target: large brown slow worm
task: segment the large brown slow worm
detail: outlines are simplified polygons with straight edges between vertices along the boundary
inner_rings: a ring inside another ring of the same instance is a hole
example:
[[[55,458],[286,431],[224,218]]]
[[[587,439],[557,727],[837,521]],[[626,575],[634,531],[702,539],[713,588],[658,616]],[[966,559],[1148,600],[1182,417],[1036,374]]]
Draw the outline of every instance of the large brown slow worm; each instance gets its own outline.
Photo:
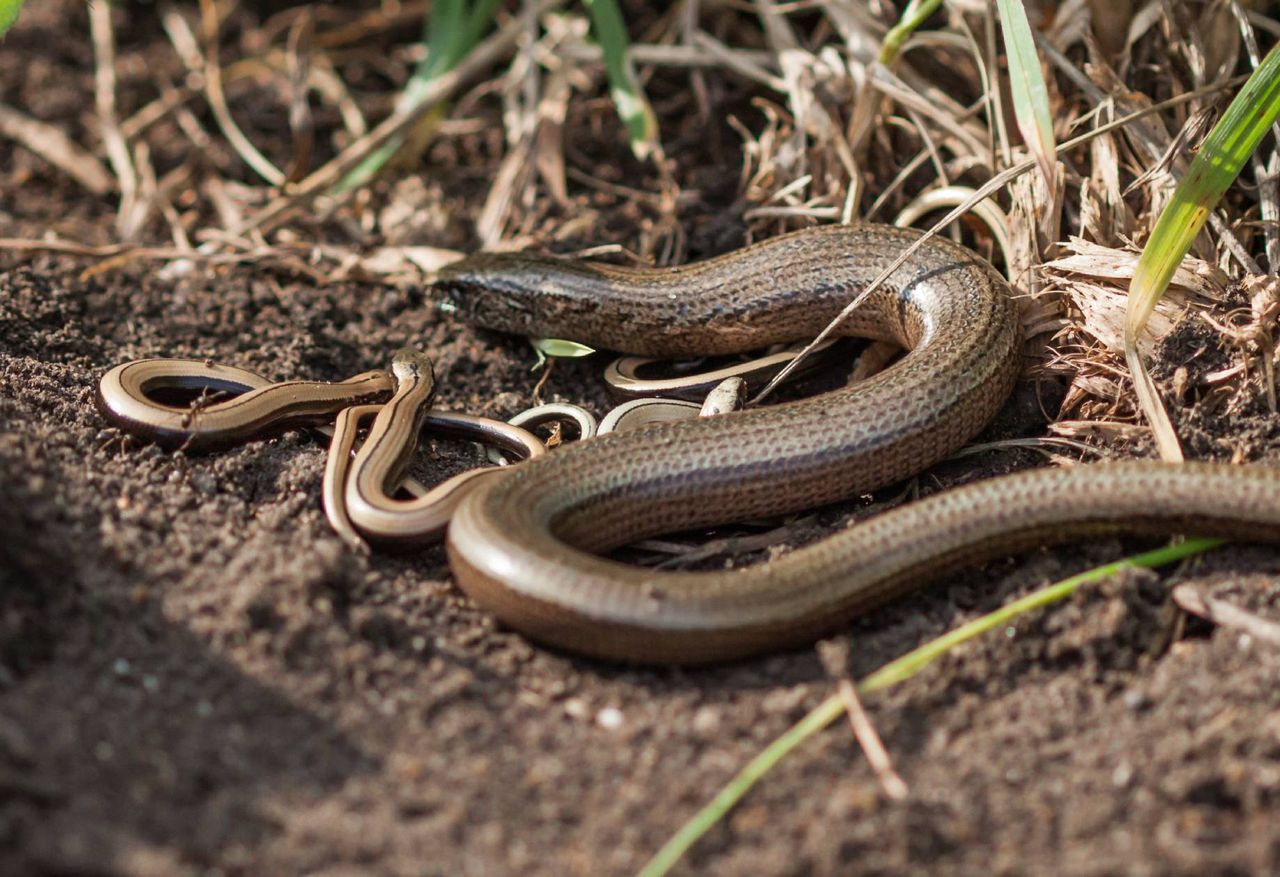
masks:
[[[983,427],[1006,400],[1019,370],[1017,314],[1003,282],[973,254],[944,240],[931,241],[841,328],[845,333],[899,342],[909,352],[898,364],[854,387],[799,401],[603,436],[518,467],[468,496],[453,518],[446,543],[457,582],[478,604],[535,640],[598,657],[640,662],[696,663],[728,659],[807,642],[881,602],[963,565],[1039,545],[1103,533],[1190,533],[1280,542],[1280,470],[1207,464],[1133,463],[1039,470],[984,481],[895,509],[767,563],[731,571],[657,572],[610,561],[600,553],[653,535],[803,509],[862,494],[912,475],[951,454]],[[678,268],[641,269],[514,255],[475,255],[441,271],[436,289],[464,319],[495,330],[568,339],[650,357],[728,353],[812,337],[917,235],[913,232],[867,225],[814,229],[768,240],[722,257]]]

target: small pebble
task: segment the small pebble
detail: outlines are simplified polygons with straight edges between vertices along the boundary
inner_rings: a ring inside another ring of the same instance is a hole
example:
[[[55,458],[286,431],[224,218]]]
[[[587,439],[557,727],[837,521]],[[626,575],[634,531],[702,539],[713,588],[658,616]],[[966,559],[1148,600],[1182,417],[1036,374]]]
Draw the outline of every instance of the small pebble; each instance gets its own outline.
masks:
[[[691,724],[693,731],[700,736],[708,737],[713,736],[718,731],[720,724],[719,712],[712,706],[702,706],[694,714]]]
[[[1142,711],[1148,709],[1152,704],[1151,698],[1143,691],[1139,689],[1130,689],[1123,694],[1123,704],[1132,711]]]

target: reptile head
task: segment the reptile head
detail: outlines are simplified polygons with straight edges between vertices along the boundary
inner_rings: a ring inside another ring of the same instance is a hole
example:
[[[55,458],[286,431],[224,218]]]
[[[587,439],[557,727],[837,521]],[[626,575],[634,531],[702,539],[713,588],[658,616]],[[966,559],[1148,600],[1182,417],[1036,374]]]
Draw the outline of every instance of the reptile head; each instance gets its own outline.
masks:
[[[533,261],[518,254],[489,254],[482,253],[467,257],[441,269],[432,285],[431,296],[437,307],[471,325],[518,334],[530,334],[535,312],[536,281],[536,274],[531,276],[529,268]]]

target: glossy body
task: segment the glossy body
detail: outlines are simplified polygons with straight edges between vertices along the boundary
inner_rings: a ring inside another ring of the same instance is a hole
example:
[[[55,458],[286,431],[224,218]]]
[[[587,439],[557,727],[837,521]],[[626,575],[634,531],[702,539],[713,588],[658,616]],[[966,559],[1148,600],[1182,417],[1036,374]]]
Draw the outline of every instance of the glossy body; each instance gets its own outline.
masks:
[[[795,511],[867,492],[922,471],[962,446],[1002,406],[1018,373],[1017,316],[1004,283],[966,250],[938,240],[927,245],[843,328],[850,334],[892,339],[910,351],[899,363],[856,387],[797,402],[604,436],[519,469],[470,496],[454,517],[446,540],[455,577],[476,602],[536,640],[590,655],[632,662],[703,663],[803,644],[880,603],[963,565],[1049,543],[1110,532],[1183,533],[1280,542],[1280,471],[1207,464],[1135,463],[1038,470],[980,482],[892,510],[766,563],[730,571],[660,572],[619,564],[598,555],[612,547],[660,533]],[[493,329],[561,337],[649,356],[733,351],[813,336],[914,237],[914,233],[876,226],[815,228],[696,265],[650,272],[515,257],[479,256],[443,273],[440,286],[463,314]]]

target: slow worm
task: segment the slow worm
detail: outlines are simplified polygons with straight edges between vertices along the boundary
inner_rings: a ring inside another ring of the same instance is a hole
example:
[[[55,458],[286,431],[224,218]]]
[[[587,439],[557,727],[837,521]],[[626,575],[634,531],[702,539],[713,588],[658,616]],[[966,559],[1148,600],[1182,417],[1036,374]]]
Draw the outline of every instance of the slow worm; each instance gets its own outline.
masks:
[[[327,462],[324,484],[326,509],[331,525],[349,544],[353,542],[352,527],[364,537],[383,543],[438,540],[458,504],[484,481],[504,472],[499,468],[473,469],[454,476],[411,500],[399,500],[390,494],[401,484],[424,427],[434,434],[485,442],[496,446],[523,460],[543,456],[545,447],[535,435],[517,426],[486,418],[429,410],[435,387],[430,360],[424,355],[407,348],[395,354],[392,370],[397,380],[396,394],[384,405],[347,408],[337,422]],[[364,441],[351,460],[351,451],[359,421],[368,416],[375,418]]]
[[[446,541],[457,583],[482,607],[537,641],[598,657],[634,662],[697,663],[730,659],[805,643],[882,602],[964,565],[1044,544],[1104,533],[1193,533],[1280,542],[1280,470],[1210,464],[1131,463],[1037,470],[975,483],[887,512],[769,562],[732,571],[660,572],[632,567],[600,556],[612,548],[659,534],[802,510],[875,490],[923,470],[963,446],[1004,404],[1019,371],[1017,314],[1004,282],[973,254],[944,240],[931,241],[841,328],[847,334],[894,341],[909,351],[899,363],[856,386],[800,401],[605,435],[511,469],[470,494],[454,515]],[[441,271],[435,289],[463,319],[491,329],[543,337],[560,337],[643,356],[681,357],[729,353],[812,337],[916,236],[915,232],[865,225],[814,229],[771,239],[715,259],[676,268],[642,269],[512,254],[472,256]]]
[[[296,381],[274,383],[247,369],[196,360],[148,359],[132,361],[112,368],[100,379],[96,399],[99,409],[116,425],[158,445],[198,453],[228,447],[248,440],[304,425],[315,426],[324,424],[345,407],[385,400],[397,386],[393,376],[384,371],[369,371],[340,382]],[[234,396],[224,401],[180,407],[154,400],[156,393],[163,391],[226,392]]]
[[[365,538],[380,542],[419,542],[441,537],[454,509],[467,492],[500,470],[479,469],[460,473],[428,489],[405,474],[423,428],[437,435],[482,442],[521,460],[542,455],[545,449],[538,437],[519,427],[488,418],[429,409],[435,383],[429,357],[406,348],[395,355],[391,373],[372,370],[342,382],[294,381],[275,383],[249,370],[205,361],[170,359],[136,360],[110,369],[98,383],[97,406],[112,423],[144,439],[194,453],[218,449],[304,425],[333,433],[323,483],[325,514],[336,533],[354,550],[366,550]],[[232,398],[210,402],[202,398],[189,405],[172,404],[160,397],[165,391],[189,393],[228,393]],[[353,450],[362,421],[373,419],[368,435],[353,459]],[[412,496],[405,501],[392,495],[400,490]]]

